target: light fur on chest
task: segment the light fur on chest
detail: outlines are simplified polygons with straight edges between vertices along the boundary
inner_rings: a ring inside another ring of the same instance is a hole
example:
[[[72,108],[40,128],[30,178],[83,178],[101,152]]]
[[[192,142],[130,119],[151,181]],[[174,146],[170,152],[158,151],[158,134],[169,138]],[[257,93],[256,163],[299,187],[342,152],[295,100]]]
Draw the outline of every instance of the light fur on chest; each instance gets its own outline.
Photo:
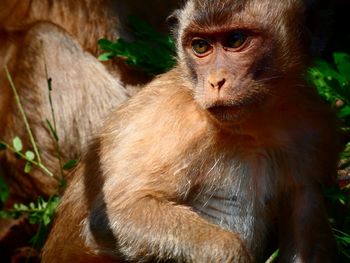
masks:
[[[267,230],[271,222],[268,216],[269,206],[275,195],[274,191],[277,180],[276,176],[282,172],[277,162],[275,154],[264,151],[256,155],[241,157],[237,154],[230,162],[230,167],[224,167],[223,164],[227,163],[227,159],[224,161],[219,158],[215,161],[212,167],[207,173],[208,183],[190,196],[190,204],[198,213],[209,221],[214,223],[230,231],[238,232],[245,241],[253,254],[257,256],[261,254]],[[210,180],[211,176],[220,173],[222,174],[220,184]]]

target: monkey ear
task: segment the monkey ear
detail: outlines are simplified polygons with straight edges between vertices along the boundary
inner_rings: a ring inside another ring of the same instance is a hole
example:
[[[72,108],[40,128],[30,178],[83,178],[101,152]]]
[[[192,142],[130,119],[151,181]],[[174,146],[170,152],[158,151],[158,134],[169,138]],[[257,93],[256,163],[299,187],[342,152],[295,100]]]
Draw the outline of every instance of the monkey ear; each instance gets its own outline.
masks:
[[[177,30],[179,26],[179,18],[181,10],[178,9],[173,12],[167,17],[166,22],[168,26],[168,28],[170,28],[172,29],[172,33],[176,40],[177,37],[176,35],[178,31],[179,30]]]
[[[167,25],[168,23],[171,26],[175,25],[179,23],[179,19],[180,11],[182,11],[178,9],[174,11],[166,18]]]
[[[312,55],[319,55],[326,47],[329,41],[331,35],[333,24],[333,6],[332,1],[327,0],[304,0],[305,7],[306,21],[306,26],[309,33],[310,45],[310,50]]]

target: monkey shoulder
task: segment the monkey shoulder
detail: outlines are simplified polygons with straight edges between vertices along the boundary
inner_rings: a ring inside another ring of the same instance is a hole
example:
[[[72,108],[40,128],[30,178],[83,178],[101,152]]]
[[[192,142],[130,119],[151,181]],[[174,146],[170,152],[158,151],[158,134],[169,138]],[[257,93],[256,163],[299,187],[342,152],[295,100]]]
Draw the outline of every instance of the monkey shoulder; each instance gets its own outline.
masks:
[[[146,167],[150,167],[154,163],[156,167],[161,163],[167,162],[171,163],[204,147],[210,143],[208,138],[213,137],[211,133],[216,132],[206,112],[200,108],[193,98],[191,91],[175,72],[170,72],[170,74],[160,76],[148,85],[113,113],[108,121],[100,137],[102,157],[102,161],[109,165],[114,162],[118,162],[118,158],[122,158],[125,163],[135,162],[136,158],[141,167],[143,161]],[[172,153],[170,157],[168,153]]]
[[[142,127],[143,133],[150,131],[161,136],[165,133],[176,134],[174,133],[189,130],[197,131],[207,129],[210,124],[210,118],[207,112],[201,108],[195,100],[189,83],[183,80],[177,70],[173,70],[158,77],[116,111],[113,115],[118,120],[123,123],[122,129],[136,125],[141,128]]]

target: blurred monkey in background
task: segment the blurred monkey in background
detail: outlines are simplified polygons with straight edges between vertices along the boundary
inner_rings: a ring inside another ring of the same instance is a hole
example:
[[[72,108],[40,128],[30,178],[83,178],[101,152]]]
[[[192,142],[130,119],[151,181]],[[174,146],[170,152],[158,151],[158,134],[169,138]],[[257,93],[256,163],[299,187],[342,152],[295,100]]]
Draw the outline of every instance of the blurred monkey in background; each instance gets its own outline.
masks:
[[[60,1],[40,0],[23,1],[1,0],[0,5],[0,114],[1,123],[0,139],[10,143],[16,135],[23,140],[25,149],[31,149],[26,130],[3,68],[7,65],[23,105],[42,156],[44,165],[57,175],[60,171],[56,147],[46,123],[46,119],[53,123],[48,95],[48,77],[52,80],[52,97],[59,140],[60,153],[63,163],[69,160],[78,159],[93,130],[101,124],[104,117],[112,109],[130,96],[126,86],[141,84],[148,80],[128,67],[122,60],[115,60],[104,65],[96,59],[98,52],[97,42],[99,38],[116,39],[128,35],[124,22],[128,14],[140,14],[140,6],[146,6],[138,1],[83,0],[79,1],[64,0]],[[21,199],[30,200],[38,196],[50,196],[57,191],[57,181],[45,175],[39,169],[35,169],[29,174],[23,174],[25,162],[17,160],[12,152],[1,152],[1,164],[5,171],[5,176],[13,194]],[[152,11],[143,9],[143,18],[154,24],[159,24],[168,14],[177,1],[164,2],[153,0],[147,2],[147,7],[152,7]]]

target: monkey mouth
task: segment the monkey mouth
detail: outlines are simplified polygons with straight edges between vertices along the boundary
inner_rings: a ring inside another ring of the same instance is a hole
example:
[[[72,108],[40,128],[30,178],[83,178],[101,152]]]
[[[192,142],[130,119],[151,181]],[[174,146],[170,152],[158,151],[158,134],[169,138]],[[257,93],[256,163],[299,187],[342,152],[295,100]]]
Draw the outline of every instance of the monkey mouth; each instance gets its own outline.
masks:
[[[247,99],[247,100],[242,99],[238,101],[216,101],[212,103],[208,104],[205,105],[205,109],[212,115],[217,119],[224,122],[230,122],[239,120],[245,112],[248,112],[251,107],[254,107],[255,102],[251,100]]]
[[[205,101],[202,103],[203,107],[204,108],[209,111],[230,111],[235,110],[233,111],[243,110],[246,108],[253,107],[260,103],[264,100],[264,96],[260,94],[258,98],[255,94],[247,94],[243,96],[235,96],[239,98],[237,99],[234,98],[230,99],[222,99],[218,98]]]
[[[243,101],[222,101],[220,100],[209,103],[205,103],[204,108],[209,111],[211,112],[220,111],[224,111],[239,110],[239,109],[244,107],[247,106],[248,103],[247,103]]]
[[[207,107],[206,110],[213,116],[217,119],[221,121],[227,122],[235,120],[241,115],[242,109],[239,105],[233,104],[228,104],[224,103],[226,104],[217,104]]]
[[[233,100],[229,100],[213,99],[215,100],[210,100],[204,101],[203,106],[205,109],[209,110],[217,108],[225,108],[234,107],[238,105],[238,103]]]

